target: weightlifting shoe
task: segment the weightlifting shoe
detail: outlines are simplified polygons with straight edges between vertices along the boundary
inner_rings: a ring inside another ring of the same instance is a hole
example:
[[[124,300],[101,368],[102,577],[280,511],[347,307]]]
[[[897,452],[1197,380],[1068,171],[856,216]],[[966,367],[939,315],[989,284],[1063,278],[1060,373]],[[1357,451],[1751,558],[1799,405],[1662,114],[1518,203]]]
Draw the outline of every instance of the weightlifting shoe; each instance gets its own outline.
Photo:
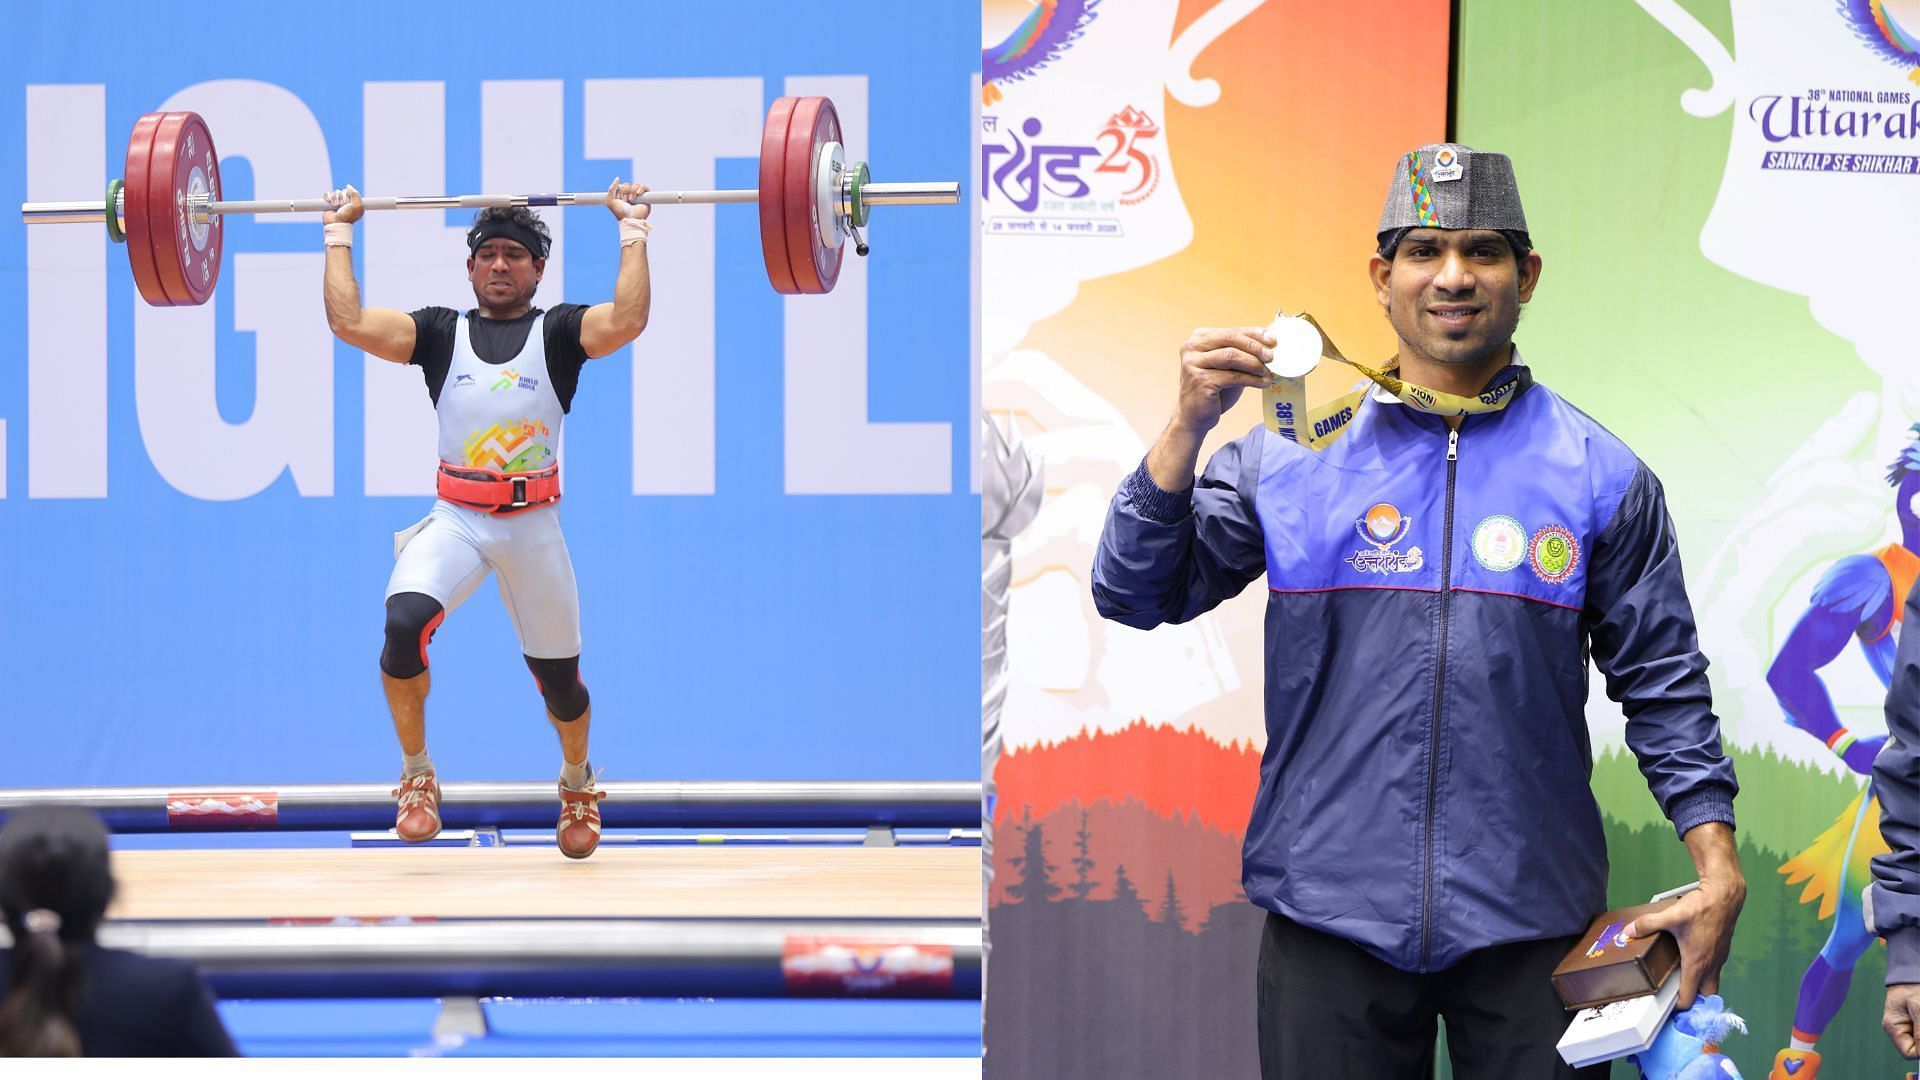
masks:
[[[605,792],[596,789],[594,780],[588,779],[585,789],[575,790],[559,784],[562,807],[556,831],[556,842],[561,852],[569,858],[584,859],[594,852],[601,836],[601,816],[598,803],[605,797]]]
[[[440,800],[441,794],[434,771],[427,771],[402,779],[400,786],[390,793],[398,799],[395,832],[402,840],[411,843],[423,843],[434,839],[441,830]]]

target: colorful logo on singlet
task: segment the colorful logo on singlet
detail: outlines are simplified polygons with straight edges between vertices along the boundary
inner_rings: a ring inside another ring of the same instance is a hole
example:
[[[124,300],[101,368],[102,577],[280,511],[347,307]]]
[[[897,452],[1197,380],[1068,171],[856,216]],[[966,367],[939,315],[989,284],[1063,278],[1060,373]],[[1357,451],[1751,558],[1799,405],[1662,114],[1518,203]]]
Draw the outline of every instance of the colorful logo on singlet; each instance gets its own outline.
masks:
[[[1411,547],[1403,553],[1395,547],[1410,531],[1411,519],[1391,503],[1382,502],[1370,507],[1363,516],[1355,522],[1355,530],[1370,547],[1356,551],[1344,561],[1358,572],[1387,574],[1412,572],[1421,569],[1424,564],[1421,548]]]
[[[1472,533],[1471,546],[1474,557],[1482,566],[1491,571],[1503,573],[1517,568],[1527,557],[1526,532],[1518,520],[1508,515],[1489,515],[1481,520]]]
[[[507,390],[517,387],[524,390],[536,390],[539,385],[539,380],[529,377],[519,375],[516,370],[508,369],[502,375],[489,389],[495,392]]]
[[[551,465],[555,457],[551,444],[551,432],[543,422],[536,420],[525,420],[506,424],[496,423],[474,433],[462,444],[466,464],[470,467],[491,469],[511,473],[535,471]]]
[[[1533,570],[1540,579],[1550,584],[1559,584],[1571,577],[1579,563],[1580,551],[1578,543],[1571,531],[1559,525],[1548,525],[1535,532],[1529,546],[1528,557]]]

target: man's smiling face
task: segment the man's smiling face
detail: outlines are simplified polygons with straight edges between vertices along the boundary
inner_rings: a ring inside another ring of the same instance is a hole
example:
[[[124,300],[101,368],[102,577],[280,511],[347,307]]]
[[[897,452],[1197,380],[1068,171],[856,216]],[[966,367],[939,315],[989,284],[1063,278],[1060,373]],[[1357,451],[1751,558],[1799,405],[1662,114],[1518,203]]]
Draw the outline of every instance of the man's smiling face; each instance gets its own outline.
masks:
[[[1376,254],[1369,265],[1378,300],[1384,306],[1404,350],[1437,364],[1470,366],[1487,360],[1510,342],[1519,317],[1520,306],[1529,300],[1540,275],[1541,259],[1535,252],[1517,260],[1505,237],[1493,230],[1456,230],[1422,227],[1407,232],[1390,261]]]

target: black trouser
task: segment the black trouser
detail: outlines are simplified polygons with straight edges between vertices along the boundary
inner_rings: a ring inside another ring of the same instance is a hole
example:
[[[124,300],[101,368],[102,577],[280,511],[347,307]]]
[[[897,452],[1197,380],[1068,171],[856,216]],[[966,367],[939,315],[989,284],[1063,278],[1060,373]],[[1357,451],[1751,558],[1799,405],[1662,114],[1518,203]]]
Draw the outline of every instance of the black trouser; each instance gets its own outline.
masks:
[[[1260,1067],[1263,1080],[1331,1080],[1344,1077],[1371,1080],[1424,1080],[1432,1075],[1437,1017],[1444,1017],[1455,1080],[1605,1080],[1609,1065],[1575,1071],[1562,1062],[1555,1047],[1571,1019],[1551,986],[1550,971],[1574,944],[1574,937],[1511,944],[1479,950],[1448,969],[1424,975],[1400,971],[1348,941],[1305,928],[1269,912],[1262,937],[1257,976]]]

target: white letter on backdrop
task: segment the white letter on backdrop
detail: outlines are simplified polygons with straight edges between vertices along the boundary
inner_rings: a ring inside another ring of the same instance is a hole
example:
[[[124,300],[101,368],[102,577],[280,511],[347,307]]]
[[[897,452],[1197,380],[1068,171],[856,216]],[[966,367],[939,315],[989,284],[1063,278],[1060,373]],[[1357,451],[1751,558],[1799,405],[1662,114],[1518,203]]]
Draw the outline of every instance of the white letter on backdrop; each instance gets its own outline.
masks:
[[[868,289],[866,260],[853,254],[849,239],[837,284],[828,296],[788,296],[784,302],[785,380],[785,490],[790,494],[888,494],[943,493],[951,491],[951,428],[945,422],[875,423],[868,421]],[[841,127],[847,162],[866,160],[868,86],[866,76],[817,76],[788,78],[785,93],[794,96],[824,95],[833,100]]]
[[[671,208],[671,242],[664,241],[648,253],[653,281],[674,283],[671,302],[653,304],[647,331],[633,347],[633,493],[638,494],[712,494],[715,489],[715,207],[692,204]],[[631,159],[632,168],[621,173],[658,189],[715,188],[715,159],[729,157],[758,158],[763,125],[763,83],[759,78],[587,79],[585,86],[584,140],[586,158]]]
[[[108,492],[106,261],[109,245],[102,243],[99,228],[27,228],[27,493],[29,498],[104,498]],[[30,86],[26,87],[27,200],[64,202],[78,193],[100,190],[106,175],[104,121],[105,87],[98,84]],[[6,466],[5,421],[0,419],[0,498],[5,496]]]

